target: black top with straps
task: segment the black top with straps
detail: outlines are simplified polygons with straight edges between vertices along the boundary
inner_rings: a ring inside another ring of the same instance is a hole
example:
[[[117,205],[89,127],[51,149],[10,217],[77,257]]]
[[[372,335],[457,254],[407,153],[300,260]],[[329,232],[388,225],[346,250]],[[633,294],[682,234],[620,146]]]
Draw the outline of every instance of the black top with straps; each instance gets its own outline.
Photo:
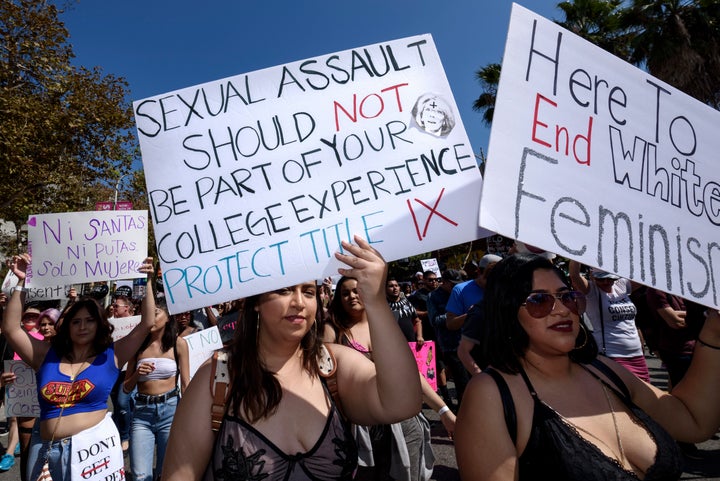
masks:
[[[525,480],[546,477],[558,480],[603,481],[610,480],[638,480],[637,474],[623,468],[616,460],[607,456],[596,446],[580,435],[575,428],[566,423],[559,414],[540,400],[526,374],[523,370],[521,374],[533,398],[534,408],[531,432],[527,445],[519,460],[519,480]],[[632,402],[627,388],[618,375],[598,359],[591,364],[609,378],[617,387],[607,384],[590,370],[587,371],[614,392],[622,402],[626,404],[640,425],[644,427],[655,442],[657,449],[654,463],[645,474],[644,481],[678,480],[682,472],[682,457],[676,443],[664,429]],[[517,423],[514,404],[511,393],[503,377],[491,368],[483,372],[490,374],[498,386],[502,399],[505,418],[511,438],[515,443],[517,436]]]

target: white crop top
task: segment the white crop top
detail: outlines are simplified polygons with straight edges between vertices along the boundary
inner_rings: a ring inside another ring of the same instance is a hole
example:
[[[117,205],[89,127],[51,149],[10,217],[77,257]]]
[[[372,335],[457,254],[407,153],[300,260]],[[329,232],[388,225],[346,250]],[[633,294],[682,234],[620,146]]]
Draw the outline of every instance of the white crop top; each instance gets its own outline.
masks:
[[[136,367],[139,367],[141,363],[153,363],[155,367],[153,371],[148,374],[138,378],[138,382],[143,382],[153,380],[161,380],[170,378],[176,376],[177,372],[177,365],[174,359],[166,358],[144,358],[138,360]]]

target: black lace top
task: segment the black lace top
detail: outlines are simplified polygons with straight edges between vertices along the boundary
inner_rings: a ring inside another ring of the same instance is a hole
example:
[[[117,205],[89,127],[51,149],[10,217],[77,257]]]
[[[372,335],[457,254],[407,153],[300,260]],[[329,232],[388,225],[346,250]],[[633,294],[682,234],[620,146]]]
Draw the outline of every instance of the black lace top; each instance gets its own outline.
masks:
[[[534,403],[534,411],[530,439],[519,461],[520,467],[520,480],[529,479],[537,479],[538,475],[548,476],[555,480],[603,481],[612,480],[639,480],[634,472],[626,470],[614,459],[607,456],[596,446],[583,437],[562,419],[558,413],[539,399],[525,372],[521,373],[531,393]],[[676,443],[664,429],[642,410],[633,404],[631,400],[603,381],[598,378],[628,406],[639,424],[645,428],[656,444],[657,450],[654,462],[645,474],[644,481],[678,480],[682,472],[682,456]],[[588,370],[593,376],[597,376]]]
[[[290,481],[310,481],[351,480],[357,465],[358,454],[356,445],[348,426],[343,420],[326,388],[326,394],[331,403],[331,409],[321,436],[313,447],[305,453],[286,454],[262,434],[242,419],[234,416],[226,415],[218,432],[210,462],[204,476],[204,481],[239,481],[243,480]]]

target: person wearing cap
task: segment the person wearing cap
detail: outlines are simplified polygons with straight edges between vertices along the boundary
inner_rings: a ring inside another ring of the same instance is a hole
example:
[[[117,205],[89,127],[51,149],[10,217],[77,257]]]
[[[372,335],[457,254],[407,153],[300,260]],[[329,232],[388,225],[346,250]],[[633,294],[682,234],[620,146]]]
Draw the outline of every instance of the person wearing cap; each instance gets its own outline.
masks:
[[[498,262],[503,259],[499,255],[491,254],[487,254],[482,257],[478,263],[478,270],[477,275],[474,279],[458,284],[454,286],[446,307],[447,313],[447,327],[451,330],[457,330],[461,329],[466,319],[467,313],[471,306],[481,301],[483,297],[487,277],[494,266]]]
[[[594,337],[601,354],[612,359],[646,382],[650,382],[649,372],[645,358],[642,343],[635,321],[637,309],[629,296],[636,286],[629,280],[612,273],[595,268],[590,270],[590,281],[581,274],[581,264],[572,259],[569,263],[569,275],[574,288],[584,294],[587,299],[586,316],[592,325]]]
[[[457,402],[459,406],[469,378],[458,356],[458,348],[460,340],[460,330],[449,330],[446,323],[447,317],[446,306],[453,288],[463,281],[460,271],[453,269],[443,270],[440,286],[429,294],[427,303],[429,319],[436,333],[438,348],[441,353],[446,368],[450,370],[455,383]],[[447,403],[451,406],[450,400],[448,395]]]

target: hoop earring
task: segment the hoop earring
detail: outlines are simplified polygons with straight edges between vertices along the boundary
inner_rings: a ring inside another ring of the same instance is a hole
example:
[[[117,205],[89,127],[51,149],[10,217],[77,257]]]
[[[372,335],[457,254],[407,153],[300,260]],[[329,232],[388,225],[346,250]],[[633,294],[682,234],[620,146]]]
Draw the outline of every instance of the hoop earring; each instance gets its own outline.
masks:
[[[582,320],[580,320],[579,323],[581,329],[584,335],[584,339],[582,344],[573,348],[573,350],[577,350],[581,349],[587,345],[589,335],[585,326]]]

